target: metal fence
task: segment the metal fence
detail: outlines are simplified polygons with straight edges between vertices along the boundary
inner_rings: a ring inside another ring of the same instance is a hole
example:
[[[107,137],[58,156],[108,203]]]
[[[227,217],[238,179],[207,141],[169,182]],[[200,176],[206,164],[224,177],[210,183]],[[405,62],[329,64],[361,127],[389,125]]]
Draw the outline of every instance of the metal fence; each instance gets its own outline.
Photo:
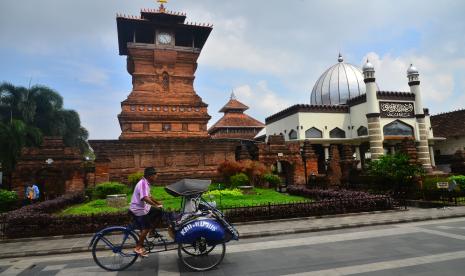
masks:
[[[1,213],[0,216],[0,240],[3,240],[5,238],[6,222],[6,215],[5,213]]]
[[[390,196],[375,196],[371,197],[349,198],[329,199],[318,201],[303,201],[273,204],[273,203],[264,204],[249,206],[231,206],[222,209],[228,219],[234,222],[241,222],[259,220],[279,219],[300,217],[313,216],[318,216],[369,211],[386,210],[395,208],[397,206]]]
[[[427,201],[433,201],[439,203],[443,203],[447,205],[465,205],[465,191],[449,191],[445,189],[443,190],[419,190],[414,193],[414,199],[422,200]]]

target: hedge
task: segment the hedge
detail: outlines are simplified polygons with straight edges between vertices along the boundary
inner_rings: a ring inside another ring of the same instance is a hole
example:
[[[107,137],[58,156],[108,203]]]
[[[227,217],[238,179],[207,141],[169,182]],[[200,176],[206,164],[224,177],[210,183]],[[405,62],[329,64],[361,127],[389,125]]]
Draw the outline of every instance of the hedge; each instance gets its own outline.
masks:
[[[18,196],[16,192],[15,191],[11,191],[0,189],[0,212],[4,212],[7,211],[14,209],[17,205],[18,201]]]
[[[123,184],[116,182],[105,182],[100,184],[99,184],[93,189],[92,198],[95,199],[105,199],[108,195],[119,194],[127,194],[129,191],[129,187]]]

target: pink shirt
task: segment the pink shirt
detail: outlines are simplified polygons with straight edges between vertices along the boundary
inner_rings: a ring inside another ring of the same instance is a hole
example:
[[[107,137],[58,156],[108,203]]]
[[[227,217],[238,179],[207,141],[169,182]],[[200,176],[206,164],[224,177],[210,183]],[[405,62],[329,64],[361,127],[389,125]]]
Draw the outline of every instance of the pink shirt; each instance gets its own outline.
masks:
[[[130,206],[129,208],[132,213],[137,216],[141,216],[146,215],[149,211],[151,206],[144,201],[143,202],[143,197],[150,196],[150,185],[148,181],[144,178],[142,178],[137,184],[135,187],[134,192],[132,196]]]

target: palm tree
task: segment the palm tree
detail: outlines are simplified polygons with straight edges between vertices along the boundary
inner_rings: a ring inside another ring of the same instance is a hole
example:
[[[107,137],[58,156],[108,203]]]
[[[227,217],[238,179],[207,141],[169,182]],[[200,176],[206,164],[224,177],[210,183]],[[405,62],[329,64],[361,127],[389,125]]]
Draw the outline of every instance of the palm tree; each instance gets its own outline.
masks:
[[[59,93],[52,89],[45,86],[37,85],[27,88],[6,83],[0,83],[0,161],[6,173],[11,177],[11,173],[14,169],[17,159],[20,155],[22,148],[26,146],[36,146],[40,144],[42,136],[59,136],[63,137],[65,145],[79,148],[83,154],[89,151],[89,147],[87,143],[88,133],[86,129],[82,127],[78,113],[73,110],[67,110],[63,108],[63,99]]]
[[[63,108],[63,99],[59,93],[52,89],[41,85],[35,85],[29,88],[20,87],[8,83],[0,84],[0,121],[6,122],[8,118],[21,120],[41,130],[44,136],[59,136],[63,137],[65,145],[78,148],[83,152],[88,151],[89,147],[87,143],[88,133],[81,125],[80,119],[78,113],[73,110],[67,110]]]
[[[0,122],[0,161],[9,181],[7,182],[11,184],[11,174],[15,167],[17,159],[20,155],[22,148],[26,146],[36,146],[40,145],[42,139],[42,135],[39,129],[29,126],[20,120],[13,120],[9,123]]]

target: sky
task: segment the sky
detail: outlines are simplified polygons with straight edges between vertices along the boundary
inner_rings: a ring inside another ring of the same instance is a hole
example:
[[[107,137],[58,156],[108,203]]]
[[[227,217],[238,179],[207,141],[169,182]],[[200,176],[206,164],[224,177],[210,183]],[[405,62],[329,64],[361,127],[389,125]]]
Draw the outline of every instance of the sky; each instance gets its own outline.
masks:
[[[465,1],[457,0],[430,1],[354,0],[290,0],[286,1],[264,0],[171,0],[165,5],[168,10],[187,12],[187,21],[210,23],[215,26],[200,55],[194,86],[195,90],[209,106],[210,126],[223,115],[217,111],[228,101],[232,90],[239,100],[251,108],[246,112],[262,122],[267,117],[293,104],[309,104],[311,91],[319,76],[328,68],[337,62],[338,53],[342,54],[344,61],[360,67],[367,58],[375,67],[377,84],[382,91],[409,91],[406,75],[407,67],[412,63],[419,69],[424,105],[433,114],[465,108],[465,16]],[[19,86],[42,84],[57,90],[64,98],[65,107],[79,112],[82,124],[90,132],[90,139],[117,139],[121,132],[117,118],[121,110],[120,102],[126,99],[132,88],[130,75],[126,72],[126,57],[118,55],[116,24],[116,13],[139,15],[141,8],[158,8],[158,3],[148,0],[0,0],[0,82],[7,81]]]

